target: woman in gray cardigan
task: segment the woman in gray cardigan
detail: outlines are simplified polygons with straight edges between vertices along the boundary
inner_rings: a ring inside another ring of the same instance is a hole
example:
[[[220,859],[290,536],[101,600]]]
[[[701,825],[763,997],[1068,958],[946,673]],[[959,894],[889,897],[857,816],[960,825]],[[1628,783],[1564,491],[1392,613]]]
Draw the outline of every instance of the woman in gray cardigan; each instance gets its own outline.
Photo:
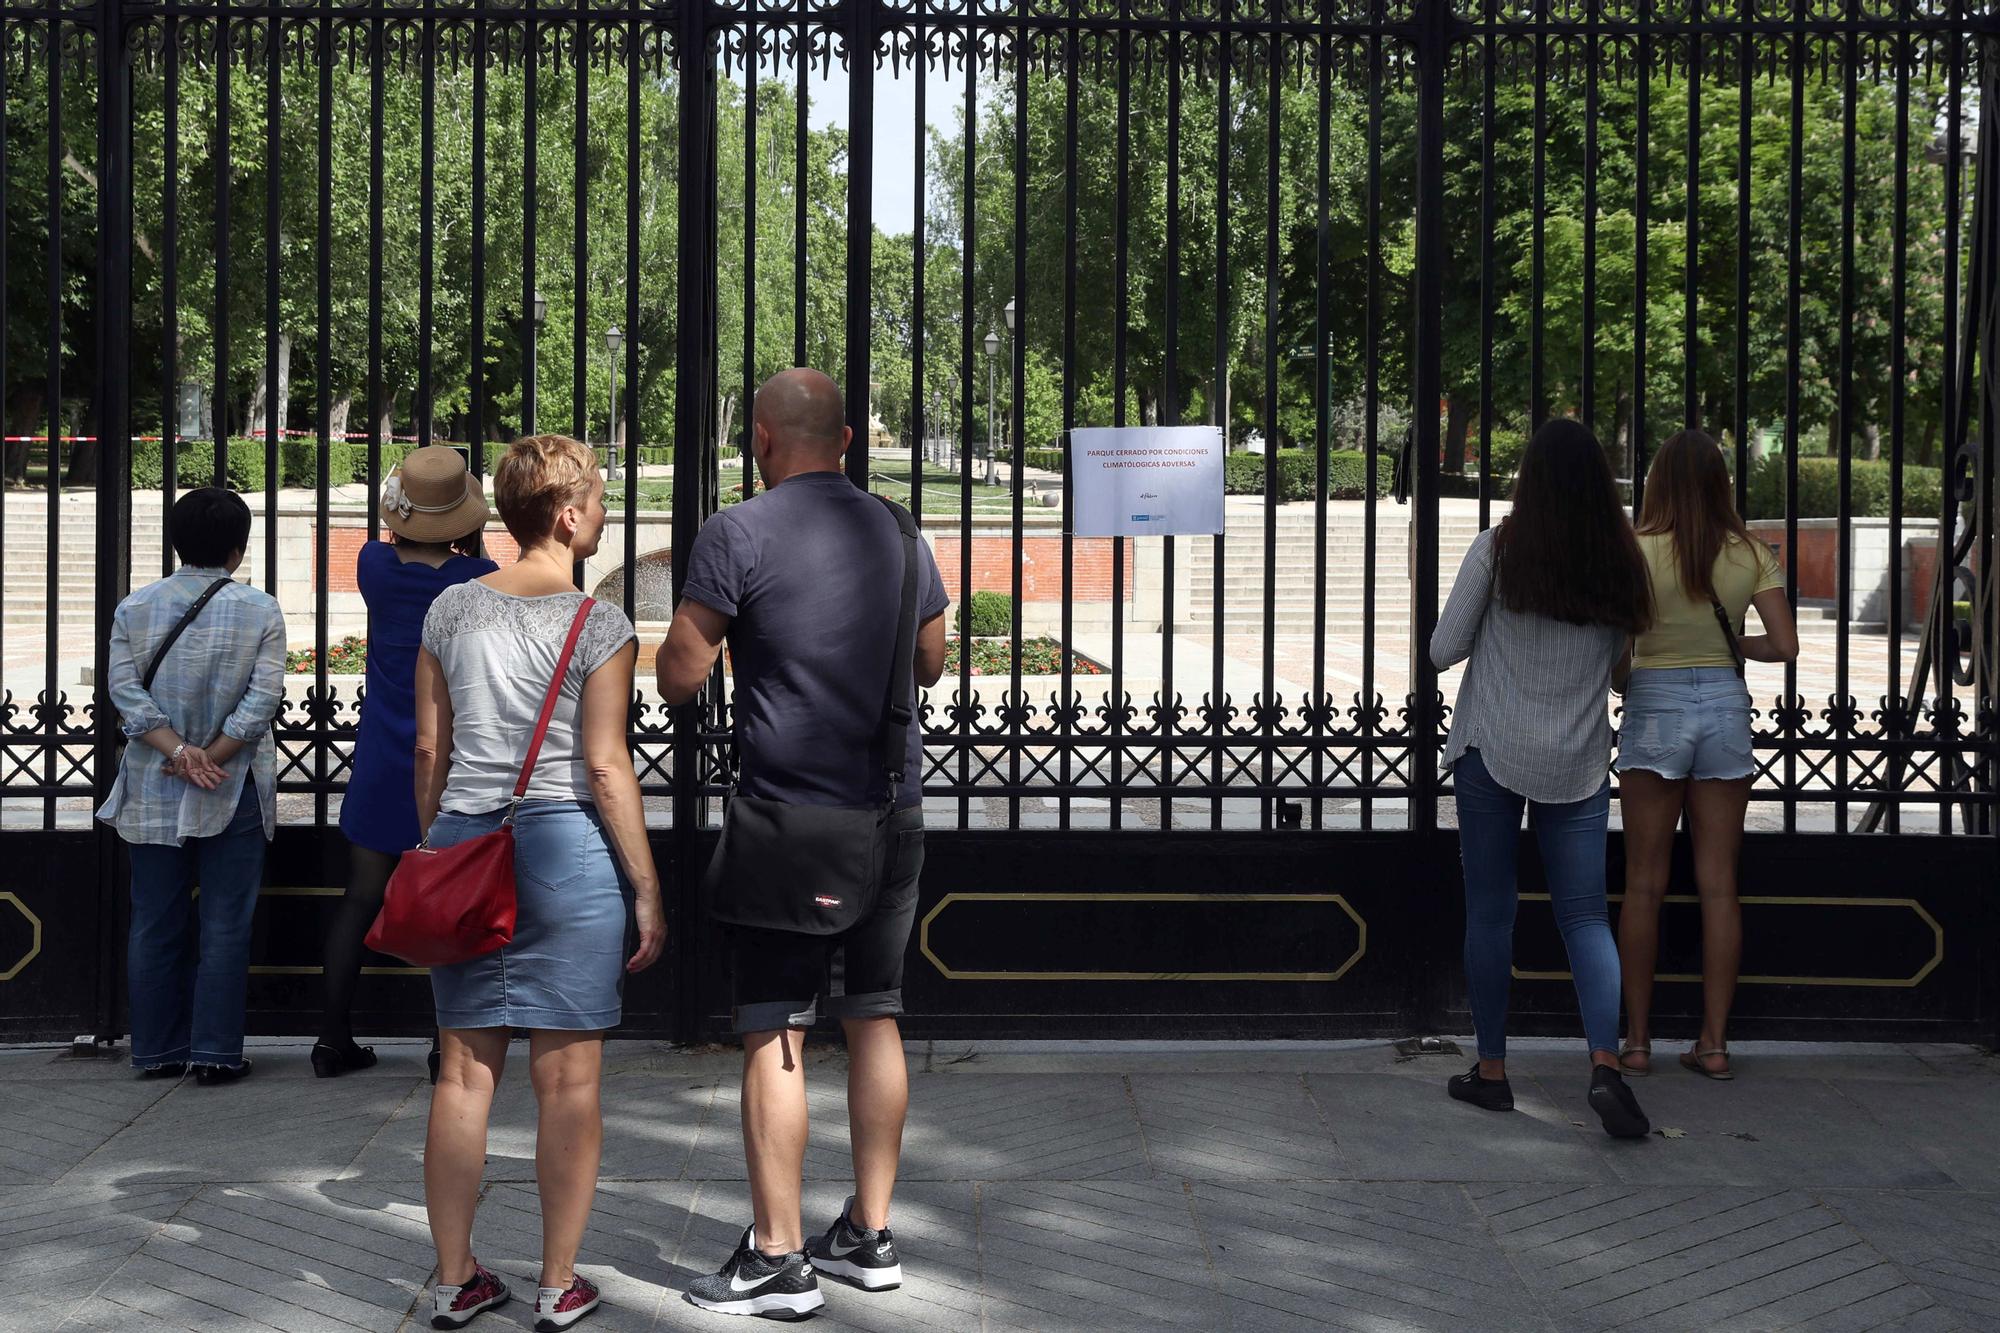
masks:
[[[1449,1083],[1451,1097],[1495,1112],[1513,1109],[1505,1068],[1505,1040],[1517,896],[1515,856],[1525,807],[1536,835],[1551,901],[1571,965],[1593,1066],[1588,1101],[1612,1136],[1640,1137],[1650,1125],[1617,1069],[1620,964],[1605,905],[1611,735],[1606,703],[1612,675],[1632,636],[1646,627],[1652,610],[1648,574],[1601,445],[1580,422],[1559,418],[1538,429],[1523,455],[1509,517],[1472,543],[1430,644],[1431,658],[1440,671],[1466,661],[1443,765],[1454,776],[1466,896],[1465,962],[1479,1063]]]

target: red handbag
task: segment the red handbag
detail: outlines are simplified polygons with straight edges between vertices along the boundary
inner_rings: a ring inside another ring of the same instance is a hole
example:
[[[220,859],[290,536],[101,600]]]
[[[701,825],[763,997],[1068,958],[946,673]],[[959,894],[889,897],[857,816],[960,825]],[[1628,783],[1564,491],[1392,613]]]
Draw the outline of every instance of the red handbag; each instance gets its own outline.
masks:
[[[543,703],[507,815],[499,829],[437,851],[425,844],[404,852],[386,887],[383,907],[364,940],[369,948],[424,968],[460,963],[496,951],[512,940],[517,916],[513,820],[528,786],[575,648],[595,600],[585,597],[575,614]]]

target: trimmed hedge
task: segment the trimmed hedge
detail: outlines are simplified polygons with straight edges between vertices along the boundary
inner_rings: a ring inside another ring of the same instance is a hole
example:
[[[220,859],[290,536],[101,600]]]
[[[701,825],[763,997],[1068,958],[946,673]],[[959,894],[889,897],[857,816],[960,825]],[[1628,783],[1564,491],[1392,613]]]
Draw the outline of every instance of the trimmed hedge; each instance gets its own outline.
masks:
[[[674,463],[674,446],[641,446],[639,450],[640,461],[643,466],[666,466]],[[740,448],[733,446],[720,446],[717,451],[717,458],[722,461],[734,460],[740,457]]]
[[[1012,633],[1013,600],[1010,595],[994,591],[975,591],[967,603],[961,607],[961,632],[976,638],[1006,636]]]
[[[241,491],[263,490],[266,484],[266,442],[260,439],[234,438],[228,442],[227,474],[231,485]],[[279,442],[280,485],[289,488],[315,488],[318,481],[318,442],[294,439]],[[183,490],[210,483],[214,475],[215,446],[213,441],[181,441],[175,452],[177,488]],[[327,448],[327,481],[338,487],[365,480],[367,453],[365,443],[334,441]],[[134,441],[132,461],[133,489],[156,490],[164,485],[165,449],[161,441]],[[397,465],[412,446],[384,445],[381,460],[384,476]]]
[[[233,488],[247,492],[265,487],[266,442],[260,438],[238,437],[228,442],[228,476]],[[280,441],[280,486],[287,488],[314,489],[318,481],[318,443],[310,438]],[[368,448],[365,441],[332,441],[327,448],[327,480],[331,486],[368,482]],[[214,475],[214,441],[182,441],[175,452],[178,489],[206,484]],[[164,472],[164,445],[159,441],[134,441],[131,479],[135,489],[156,490],[162,487]],[[380,476],[385,480],[417,446],[407,443],[383,443],[379,449]],[[642,461],[648,464],[671,463],[671,447],[642,449]],[[507,446],[496,442],[487,446],[486,457],[489,472]],[[720,454],[724,460],[736,458],[739,451],[729,447]]]
[[[1061,449],[1045,448],[1030,448],[1024,451],[1024,462],[1027,467],[1061,474],[1064,469],[1064,453]],[[1003,448],[999,452],[999,462],[1012,462],[1012,450]]]
[[[1299,449],[1279,449],[1277,457],[1280,502],[1308,501],[1314,498],[1316,483],[1316,454]],[[1327,498],[1334,500],[1352,500],[1365,498],[1367,483],[1367,458],[1357,451],[1331,451],[1327,459]],[[1238,452],[1224,457],[1225,493],[1240,495],[1263,495],[1266,466],[1264,455]],[[1389,494],[1393,478],[1393,458],[1378,456],[1375,492],[1378,497]]]
[[[1839,518],[1840,460],[1826,457],[1801,457],[1798,461],[1797,518]],[[1857,460],[1850,463],[1850,517],[1889,517],[1892,465],[1886,461]],[[1753,467],[1747,489],[1747,519],[1777,519],[1785,517],[1786,462],[1783,454],[1773,454],[1761,460]],[[1905,464],[1903,471],[1903,517],[1935,518],[1940,513],[1942,498],[1941,469]]]

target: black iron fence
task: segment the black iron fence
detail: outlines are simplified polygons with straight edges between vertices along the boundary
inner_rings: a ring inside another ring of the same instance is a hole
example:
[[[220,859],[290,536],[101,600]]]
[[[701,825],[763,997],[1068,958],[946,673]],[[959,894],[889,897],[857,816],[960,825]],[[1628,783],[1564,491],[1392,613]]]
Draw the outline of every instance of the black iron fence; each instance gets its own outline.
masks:
[[[966,828],[1435,828],[1444,696],[1420,649],[1464,539],[1495,516],[1520,439],[1552,412],[1591,423],[1638,492],[1651,443],[1686,421],[1727,438],[1743,506],[1783,554],[1809,629],[1802,663],[1758,677],[1759,806],[1775,829],[1989,831],[1995,772],[1991,616],[1994,9],[1966,3],[1156,4],[100,4],[1,7],[7,472],[2,786],[10,826],[77,825],[108,778],[101,628],[130,580],[172,565],[158,517],[179,487],[219,479],[262,498],[251,575],[288,603],[303,670],[278,732],[288,821],[326,824],[342,792],[356,706],[343,540],[377,531],[377,482],[412,441],[460,440],[479,471],[494,443],[536,426],[599,441],[622,471],[606,573],[637,619],[653,618],[642,556],[684,548],[704,515],[756,488],[745,453],[748,389],[785,363],[824,364],[849,386],[855,479],[906,494],[931,531],[959,602],[999,595],[925,706],[934,819]],[[1241,449],[1222,536],[1118,542],[1075,537],[1063,442],[1074,425],[1213,422]],[[705,710],[672,717],[642,690],[633,719],[642,777],[663,821],[701,824],[718,796],[730,726],[721,689]],[[1395,448],[1414,450],[1415,502],[1387,495]]]
[[[178,488],[220,480],[245,492],[257,517],[247,573],[288,608],[296,673],[279,727],[281,815],[252,978],[259,1030],[301,1030],[341,851],[331,828],[347,780],[367,624],[350,576],[385,474],[412,444],[448,439],[483,473],[498,443],[534,427],[590,439],[616,470],[608,545],[582,573],[657,639],[674,593],[672,562],[708,513],[749,496],[746,395],[771,370],[808,361],[848,387],[854,479],[906,497],[922,516],[959,609],[949,675],[925,700],[932,849],[909,984],[916,1031],[1323,1034],[1433,1029],[1453,1021],[1451,790],[1436,774],[1450,692],[1421,651],[1464,544],[1501,513],[1518,445],[1545,416],[1573,413],[1597,431],[1637,498],[1653,443],[1688,421],[1727,441],[1743,511],[1781,554],[1805,630],[1797,665],[1752,669],[1759,767],[1745,869],[1750,947],[1742,1032],[1990,1033],[2000,994],[1992,960],[1998,583],[1992,578],[2000,238],[2000,15],[1989,0],[1306,4],[1207,0],[974,3],[0,3],[0,271],[6,491],[0,505],[0,811],[18,878],[0,887],[0,1029],[23,1034],[118,1028],[120,867],[115,841],[88,827],[117,755],[101,686],[109,615],[126,588],[172,566],[161,517]],[[667,711],[642,683],[632,726],[678,943],[669,965],[633,983],[627,1032],[713,1031],[725,991],[692,923],[731,733],[723,681],[700,708]],[[1067,432],[1082,425],[1213,423],[1231,442],[1222,535],[1117,541],[1076,536]],[[1570,1022],[1561,965],[1530,920],[1517,1018]],[[381,1030],[423,1026],[422,981],[387,968],[368,1003]],[[1688,902],[1673,898],[1662,1013],[1690,1013]],[[1932,832],[1914,884],[1904,841],[1797,834]]]

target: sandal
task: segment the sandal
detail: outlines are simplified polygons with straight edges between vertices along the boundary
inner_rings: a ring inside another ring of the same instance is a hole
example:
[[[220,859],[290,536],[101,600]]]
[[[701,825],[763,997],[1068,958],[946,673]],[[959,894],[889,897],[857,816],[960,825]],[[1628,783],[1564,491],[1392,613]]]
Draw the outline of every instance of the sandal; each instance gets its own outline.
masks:
[[[1728,1062],[1728,1052],[1722,1048],[1700,1049],[1696,1048],[1680,1054],[1679,1063],[1686,1069],[1713,1081],[1732,1081],[1735,1075]],[[1720,1071],[1713,1070],[1706,1065],[1705,1061],[1713,1057],[1721,1057],[1725,1063]]]
[[[1647,1077],[1652,1072],[1651,1061],[1652,1050],[1650,1041],[1642,1043],[1622,1045],[1617,1055],[1617,1063],[1619,1072],[1628,1077]],[[1647,1062],[1643,1065],[1636,1065],[1629,1062],[1629,1056],[1645,1056]]]

